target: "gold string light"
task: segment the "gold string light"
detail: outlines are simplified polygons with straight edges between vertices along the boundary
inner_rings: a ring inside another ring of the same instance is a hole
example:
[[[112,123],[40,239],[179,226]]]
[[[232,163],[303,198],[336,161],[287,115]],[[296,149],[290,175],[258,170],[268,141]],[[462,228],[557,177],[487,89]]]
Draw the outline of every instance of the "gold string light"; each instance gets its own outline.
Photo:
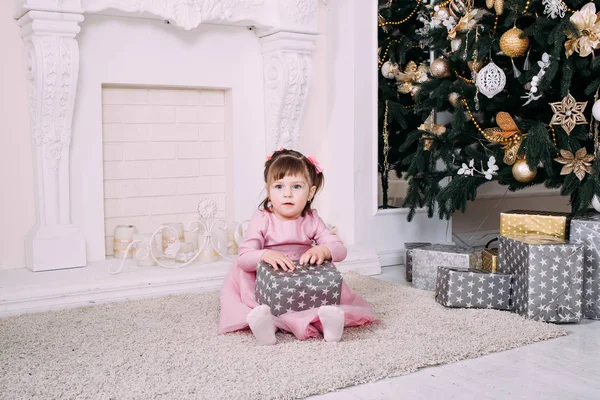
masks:
[[[552,135],[553,143],[554,141],[555,147],[559,148],[558,147],[556,139],[556,134],[554,129],[552,125],[549,125],[550,130]]]
[[[407,17],[400,21],[383,22],[378,24],[379,27],[381,27],[389,25],[399,25],[404,23],[410,19],[417,11],[420,5],[422,0],[417,0],[417,4],[413,10]]]
[[[460,79],[467,83],[474,84],[474,81],[465,77],[461,76],[457,71],[454,71],[455,75]]]
[[[526,12],[527,12],[531,2],[531,0],[527,0],[525,7],[522,13],[523,16]]]
[[[380,70],[382,66],[386,59],[391,44],[401,42],[398,40],[393,40],[389,42],[384,53],[383,57],[380,59],[379,64],[379,68]]]
[[[483,129],[481,128],[475,119],[470,109],[466,100],[465,99],[461,99],[462,102],[466,108],[467,111],[472,121],[481,134],[485,136],[484,133]]]
[[[389,168],[388,162],[389,142],[389,134],[387,126],[389,103],[387,99],[385,103],[385,108],[383,126],[383,135],[384,145],[383,149],[384,161],[384,169],[386,172]]]
[[[572,13],[575,13],[576,11],[569,8],[564,2],[565,1],[562,1],[562,5],[566,8],[566,10]]]

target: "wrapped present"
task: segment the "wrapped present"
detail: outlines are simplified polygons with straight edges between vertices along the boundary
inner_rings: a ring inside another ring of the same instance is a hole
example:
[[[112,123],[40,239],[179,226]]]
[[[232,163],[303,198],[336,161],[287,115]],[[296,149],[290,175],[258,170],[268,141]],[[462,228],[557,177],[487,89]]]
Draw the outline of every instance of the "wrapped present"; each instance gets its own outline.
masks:
[[[509,273],[513,275],[513,291],[511,299],[511,310],[530,319],[552,322],[578,322],[582,316],[583,254],[583,246],[555,238],[529,235],[512,238],[500,237],[499,246],[499,261],[498,272],[503,273]]]
[[[569,239],[569,228],[571,215],[567,213],[555,212],[534,211],[514,210],[515,211],[503,212],[500,215],[500,236],[511,237],[522,235],[534,235],[555,237],[561,239]]]
[[[326,262],[320,265],[300,265],[295,261],[297,268],[293,271],[275,271],[270,265],[260,262],[257,267],[255,291],[255,298],[258,303],[269,305],[273,315],[278,315],[293,311],[300,311],[320,307],[324,305],[339,305],[341,298],[341,290],[342,276],[332,263]]]
[[[405,248],[405,259],[404,263],[405,267],[405,277],[407,282],[412,282],[412,250],[414,249],[431,245],[431,243],[427,242],[408,242],[404,244]]]
[[[593,319],[600,319],[600,213],[593,212],[576,217],[571,222],[571,242],[584,245],[583,297],[583,317]]]
[[[482,253],[482,265],[481,270],[486,272],[493,273],[497,273],[498,259],[498,248],[485,248]]]
[[[447,307],[476,308],[490,308],[508,310],[510,309],[512,278],[511,274],[502,274],[490,273],[474,270],[466,270],[444,267],[439,267],[436,284],[435,297],[437,302]]]
[[[424,290],[434,291],[435,289],[437,274],[437,268],[441,266],[452,267],[464,269],[479,269],[481,266],[481,252],[470,248],[448,245],[434,244],[429,246],[412,250],[412,259],[413,287]]]

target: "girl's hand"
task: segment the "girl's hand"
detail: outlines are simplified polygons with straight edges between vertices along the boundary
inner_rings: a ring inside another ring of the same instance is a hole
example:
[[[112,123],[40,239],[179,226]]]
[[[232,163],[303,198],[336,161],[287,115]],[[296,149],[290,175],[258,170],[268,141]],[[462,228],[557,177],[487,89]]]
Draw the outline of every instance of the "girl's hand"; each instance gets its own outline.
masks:
[[[332,256],[330,250],[326,246],[318,245],[313,247],[304,253],[299,260],[299,264],[303,265],[308,263],[309,264],[316,264],[320,265],[325,261],[331,260]]]
[[[261,261],[271,265],[275,271],[278,271],[278,264],[282,269],[284,271],[289,271],[287,270],[295,271],[295,264],[288,256],[281,252],[269,250],[266,250],[263,254]]]

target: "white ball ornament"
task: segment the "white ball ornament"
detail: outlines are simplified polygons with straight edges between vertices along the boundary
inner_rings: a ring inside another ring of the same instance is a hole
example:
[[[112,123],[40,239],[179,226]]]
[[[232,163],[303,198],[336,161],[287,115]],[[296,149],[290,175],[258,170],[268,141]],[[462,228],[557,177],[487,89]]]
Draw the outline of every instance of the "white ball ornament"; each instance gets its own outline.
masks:
[[[599,121],[600,121],[600,100],[594,103],[592,110],[592,114],[595,119]]]
[[[600,200],[596,194],[593,198],[592,203],[592,205],[596,211],[600,212]]]
[[[381,69],[382,75],[387,79],[394,79],[395,77],[394,73],[395,73],[397,69],[397,65],[389,61],[387,61],[382,65]]]

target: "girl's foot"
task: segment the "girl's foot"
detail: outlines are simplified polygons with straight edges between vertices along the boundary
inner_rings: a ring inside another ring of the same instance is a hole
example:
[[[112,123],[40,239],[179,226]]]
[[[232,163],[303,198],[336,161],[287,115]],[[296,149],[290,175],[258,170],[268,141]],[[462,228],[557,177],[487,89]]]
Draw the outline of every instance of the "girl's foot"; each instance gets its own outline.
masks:
[[[342,336],[344,327],[344,311],[337,307],[333,306],[323,306],[319,308],[318,314],[323,328],[323,333],[325,341],[330,342],[339,342]]]
[[[265,305],[260,305],[253,309],[247,316],[246,320],[249,325],[251,330],[259,343],[262,345],[273,345],[277,342],[275,334],[276,328],[272,320],[271,312],[269,306]]]

